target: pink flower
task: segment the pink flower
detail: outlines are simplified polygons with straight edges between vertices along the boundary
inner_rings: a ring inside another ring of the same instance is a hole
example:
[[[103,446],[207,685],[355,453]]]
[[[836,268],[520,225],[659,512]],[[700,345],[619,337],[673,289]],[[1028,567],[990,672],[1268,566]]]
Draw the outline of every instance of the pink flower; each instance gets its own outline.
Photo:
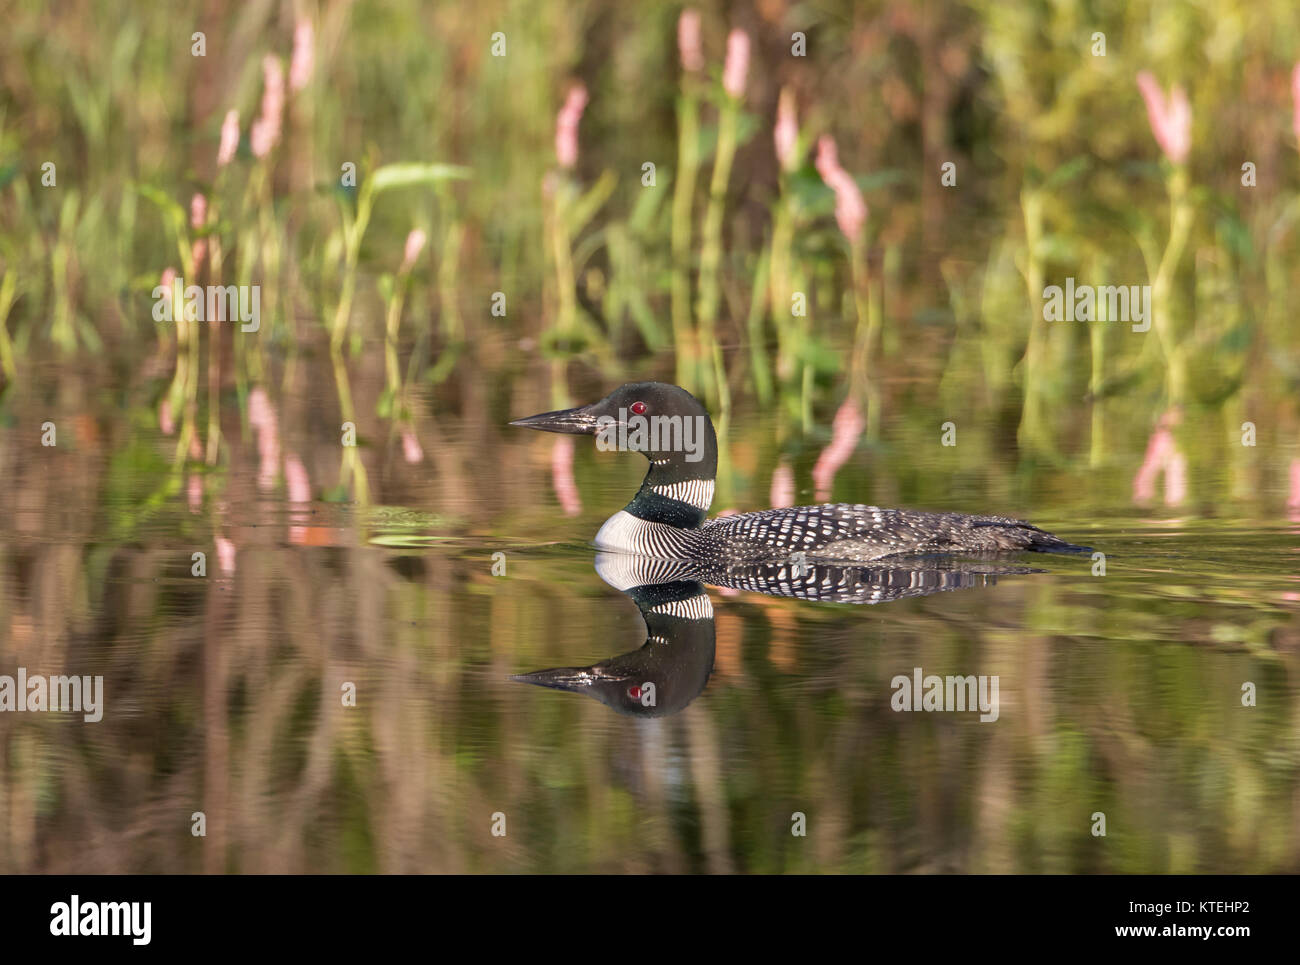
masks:
[[[162,401],[159,412],[159,426],[164,435],[170,436],[175,432],[175,423],[171,405],[170,399],[165,397]],[[171,288],[169,282],[167,287]]]
[[[278,436],[278,426],[275,410],[264,389],[258,385],[250,392],[248,402],[248,412],[249,424],[256,431],[259,455],[258,487],[265,492],[273,489],[279,468],[280,448]]]
[[[290,453],[285,460],[285,475],[289,501],[293,504],[304,505],[311,502],[311,485],[306,469],[296,453]],[[289,526],[289,540],[291,544],[302,545],[307,541],[309,527],[301,525],[306,514],[300,511],[290,511],[290,518],[299,524]]]
[[[412,268],[419,257],[427,239],[425,232],[420,229],[413,229],[408,235],[406,240],[401,271],[406,272]]]
[[[750,41],[747,34],[739,29],[733,29],[728,36],[722,83],[725,90],[731,97],[739,99],[743,97],[750,54]]]
[[[1165,478],[1165,502],[1169,505],[1178,505],[1187,497],[1186,458],[1178,451],[1172,429],[1181,422],[1181,414],[1176,410],[1170,410],[1161,417],[1149,439],[1143,462],[1133,481],[1133,498],[1136,503],[1148,503],[1154,500],[1156,479],[1162,471]]]
[[[290,88],[295,91],[301,91],[309,82],[313,67],[313,27],[308,19],[300,19],[295,26],[293,48],[289,76]]]
[[[191,199],[191,227],[198,229],[204,227],[207,220],[207,204],[205,196],[201,193],[196,193]],[[200,238],[193,244],[193,254],[196,265],[200,265],[206,260],[207,242],[206,238]]]
[[[311,502],[311,487],[309,477],[303,463],[296,453],[290,453],[285,460],[285,473],[289,502],[297,504],[303,504]]]
[[[1190,151],[1191,141],[1191,110],[1185,90],[1178,84],[1173,87],[1168,102],[1156,78],[1148,71],[1142,71],[1137,76],[1137,82],[1146,104],[1150,124],[1156,140],[1170,162],[1177,165],[1184,163]]]
[[[795,487],[793,472],[788,462],[782,460],[774,470],[770,488],[769,500],[772,508],[786,507],[794,505]]]
[[[578,515],[583,508],[573,473],[574,446],[572,436],[560,436],[556,439],[552,452],[552,474],[553,484],[565,515],[573,516]]]
[[[204,490],[204,486],[202,477],[196,474],[192,474],[188,477],[187,492],[187,502],[191,513],[198,513],[201,509]]]
[[[217,157],[217,168],[223,167],[233,159],[238,146],[240,136],[239,123],[239,114],[237,110],[231,109],[226,114],[221,128],[220,141]]]
[[[217,536],[215,540],[220,571],[228,575],[234,574],[236,567],[236,547],[232,540],[223,536]]]
[[[796,154],[798,137],[798,129],[795,98],[790,88],[782,88],[779,99],[777,117],[774,133],[775,152],[782,169],[788,172],[793,171],[798,167],[799,159]]]
[[[561,167],[572,168],[576,163],[578,155],[578,146],[577,135],[579,123],[588,100],[587,91],[583,85],[577,84],[570,88],[566,100],[557,117],[555,141],[557,158]]]
[[[701,20],[699,12],[695,9],[687,8],[682,11],[678,24],[678,46],[683,68],[690,72],[700,72],[704,66],[704,59],[701,42]]]
[[[823,135],[818,142],[818,149],[815,165],[824,182],[834,191],[836,199],[836,219],[841,231],[851,243],[860,240],[868,215],[868,208],[859,188],[853,178],[839,163],[835,143],[829,135]]]
[[[401,438],[405,462],[409,464],[418,464],[423,460],[424,454],[417,437],[411,427],[403,427],[401,431]]]
[[[1300,62],[1297,62],[1293,70],[1291,87],[1293,100],[1293,130],[1299,144],[1300,142]]]
[[[839,407],[832,424],[832,440],[820,455],[812,473],[817,499],[822,500],[829,498],[834,477],[843,464],[850,458],[865,427],[865,421],[851,396]]]
[[[277,57],[268,54],[263,60],[264,78],[264,90],[259,117],[254,122],[250,130],[250,144],[253,154],[259,158],[265,158],[280,138],[285,96],[283,70]]]

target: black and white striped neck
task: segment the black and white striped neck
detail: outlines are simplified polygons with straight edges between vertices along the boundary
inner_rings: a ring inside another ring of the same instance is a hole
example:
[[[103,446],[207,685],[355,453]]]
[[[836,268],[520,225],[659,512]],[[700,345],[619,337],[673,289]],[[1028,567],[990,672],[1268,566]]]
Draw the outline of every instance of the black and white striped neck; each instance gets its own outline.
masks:
[[[690,560],[694,555],[699,531],[706,518],[713,499],[714,481],[711,475],[706,478],[691,473],[687,465],[666,465],[652,461],[651,469],[631,502],[602,526],[595,539],[596,546],[603,550],[669,559]]]

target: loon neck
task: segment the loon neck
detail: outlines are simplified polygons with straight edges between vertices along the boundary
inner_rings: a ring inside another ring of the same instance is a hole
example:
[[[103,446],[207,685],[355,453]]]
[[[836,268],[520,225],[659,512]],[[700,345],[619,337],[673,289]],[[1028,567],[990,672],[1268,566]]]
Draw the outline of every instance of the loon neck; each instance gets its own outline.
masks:
[[[657,462],[652,460],[650,468],[639,490],[624,511],[640,519],[686,529],[698,529],[706,518],[714,494],[714,464],[702,461],[694,465],[684,462]]]
[[[683,529],[698,529],[705,520],[713,498],[718,456],[716,435],[711,421],[706,414],[696,418],[697,434],[695,439],[684,438],[689,445],[667,451],[646,452],[651,464],[639,490],[623,511],[639,519]]]

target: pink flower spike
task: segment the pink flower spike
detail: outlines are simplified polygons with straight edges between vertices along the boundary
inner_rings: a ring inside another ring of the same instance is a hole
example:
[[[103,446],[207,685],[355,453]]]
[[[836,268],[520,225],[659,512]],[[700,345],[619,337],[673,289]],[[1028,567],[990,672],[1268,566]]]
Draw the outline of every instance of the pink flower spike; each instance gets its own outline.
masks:
[[[401,271],[406,272],[410,270],[418,259],[426,242],[427,237],[424,231],[417,228],[410,232],[406,240]]]
[[[689,72],[697,73],[703,69],[704,63],[701,40],[701,19],[698,11],[688,7],[681,12],[678,24],[678,46],[683,68]]]
[[[750,50],[750,41],[748,35],[740,29],[733,29],[728,36],[722,83],[725,90],[731,97],[738,99],[743,97],[748,69]]]
[[[1287,507],[1294,512],[1300,512],[1300,456],[1292,460],[1289,467],[1289,490]]]
[[[175,423],[169,398],[164,398],[160,406],[159,415],[159,425],[160,429],[164,435],[171,436],[175,431]]]
[[[1296,137],[1298,146],[1300,146],[1300,62],[1298,61],[1293,70],[1291,88],[1293,100],[1293,130]]]
[[[580,83],[570,88],[566,100],[557,117],[555,141],[557,159],[562,168],[572,168],[576,163],[578,156],[578,142],[577,138],[578,126],[588,100],[586,88]]]
[[[295,27],[289,78],[290,88],[295,91],[301,91],[309,82],[313,68],[313,28],[310,20],[304,19],[298,21]]]
[[[777,117],[774,129],[775,152],[782,169],[788,172],[793,171],[798,167],[799,159],[796,155],[798,136],[798,129],[795,98],[790,88],[782,88],[779,99]]]
[[[1191,110],[1185,90],[1178,84],[1173,87],[1168,102],[1155,76],[1148,71],[1142,71],[1137,76],[1137,83],[1146,104],[1149,122],[1158,144],[1171,163],[1179,165],[1185,162],[1190,152],[1191,142]]]
[[[259,158],[265,158],[280,138],[285,96],[283,71],[279,59],[268,54],[263,60],[264,80],[264,88],[260,115],[254,122],[250,131],[250,144],[254,155]]]
[[[220,142],[216,161],[218,168],[225,167],[233,158],[238,146],[240,136],[239,123],[239,114],[237,110],[231,109],[226,113],[221,129]]]
[[[850,174],[840,165],[834,140],[828,135],[823,135],[818,142],[818,150],[815,163],[819,174],[827,185],[834,191],[836,199],[836,218],[841,231],[851,243],[860,240],[869,212],[860,190]]]

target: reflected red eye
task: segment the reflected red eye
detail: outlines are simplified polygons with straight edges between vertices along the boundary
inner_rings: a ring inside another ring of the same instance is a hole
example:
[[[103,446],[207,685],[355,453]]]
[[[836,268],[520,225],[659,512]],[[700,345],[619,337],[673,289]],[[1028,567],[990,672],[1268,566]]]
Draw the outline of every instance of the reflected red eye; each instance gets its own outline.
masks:
[[[641,688],[634,685],[628,689],[628,695],[633,699],[639,699],[641,695]]]
[[[635,414],[640,415],[645,413],[647,408],[646,403],[638,401],[631,404],[631,411]]]

